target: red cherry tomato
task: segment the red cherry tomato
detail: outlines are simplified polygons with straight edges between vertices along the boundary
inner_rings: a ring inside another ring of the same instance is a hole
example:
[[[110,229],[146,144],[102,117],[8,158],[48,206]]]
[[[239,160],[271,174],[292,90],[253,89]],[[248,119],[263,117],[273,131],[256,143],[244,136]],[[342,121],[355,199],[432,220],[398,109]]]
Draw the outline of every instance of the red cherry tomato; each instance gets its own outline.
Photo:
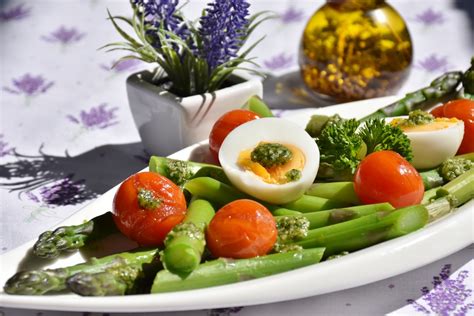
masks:
[[[354,187],[357,194],[361,201],[365,204],[388,202],[393,206],[397,208],[418,204],[422,201],[424,190],[422,178],[412,165],[396,152],[390,151],[379,151],[370,154],[362,160],[356,172],[354,180]]]
[[[122,183],[117,192],[114,198],[113,205],[113,216],[115,224],[124,235],[144,246],[158,246],[163,244],[164,239],[169,231],[177,224],[181,222],[184,218],[186,210],[186,203],[184,195],[180,188],[167,178],[156,173],[148,172],[141,172],[131,176]]]
[[[229,133],[238,126],[250,121],[260,118],[257,114],[251,111],[239,109],[227,112],[216,121],[210,133],[209,140],[210,151],[214,156],[217,160],[219,150],[224,140]]]
[[[209,224],[206,233],[207,246],[214,257],[223,257],[239,259],[242,258],[248,258],[265,255],[271,250],[277,238],[277,230],[275,220],[270,212],[261,204],[252,200],[242,199],[231,202],[219,210]]]
[[[474,152],[474,101],[465,99],[460,99],[458,100],[452,100],[441,106],[434,108],[430,113],[437,117],[457,118],[464,121],[464,135],[463,140],[458,151],[458,154],[462,154],[472,152]]]

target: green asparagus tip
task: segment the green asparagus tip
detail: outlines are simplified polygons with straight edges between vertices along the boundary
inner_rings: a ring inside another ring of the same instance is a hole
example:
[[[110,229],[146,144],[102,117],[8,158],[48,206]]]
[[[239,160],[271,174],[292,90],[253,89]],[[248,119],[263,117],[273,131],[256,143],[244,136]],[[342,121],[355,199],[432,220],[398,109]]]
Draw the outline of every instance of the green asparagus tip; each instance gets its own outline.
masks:
[[[41,295],[58,288],[63,279],[57,277],[58,271],[51,273],[47,270],[36,270],[34,271],[22,271],[17,273],[8,280],[4,286],[4,291],[9,294],[26,295]]]

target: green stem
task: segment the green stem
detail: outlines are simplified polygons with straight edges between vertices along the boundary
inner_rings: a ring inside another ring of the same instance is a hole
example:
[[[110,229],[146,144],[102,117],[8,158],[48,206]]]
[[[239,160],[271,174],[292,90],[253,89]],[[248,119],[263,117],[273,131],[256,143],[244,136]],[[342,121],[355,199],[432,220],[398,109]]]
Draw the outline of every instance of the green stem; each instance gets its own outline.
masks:
[[[231,186],[209,177],[198,177],[200,178],[195,178],[189,181],[184,185],[184,189],[190,192],[194,198],[204,199],[210,202],[219,207],[238,199],[242,199],[249,198],[249,196],[239,191]]]
[[[316,183],[315,183],[304,193],[307,195],[314,196],[342,202],[346,203],[349,205],[359,205],[360,202],[356,193],[355,194],[354,186],[353,182],[347,181],[345,182]]]
[[[222,258],[201,264],[199,267],[184,280],[173,274],[165,270],[159,272],[156,277],[152,289],[151,293],[158,293],[188,290],[208,287],[228,284],[267,276],[295,269],[317,263],[321,260],[324,252],[324,248],[316,248],[292,252],[281,253],[246,259],[241,259],[235,260]]]
[[[301,212],[303,213],[314,212],[336,208],[348,206],[350,205],[348,203],[314,196],[307,195],[303,195],[302,197],[292,202],[281,205],[281,207]]]

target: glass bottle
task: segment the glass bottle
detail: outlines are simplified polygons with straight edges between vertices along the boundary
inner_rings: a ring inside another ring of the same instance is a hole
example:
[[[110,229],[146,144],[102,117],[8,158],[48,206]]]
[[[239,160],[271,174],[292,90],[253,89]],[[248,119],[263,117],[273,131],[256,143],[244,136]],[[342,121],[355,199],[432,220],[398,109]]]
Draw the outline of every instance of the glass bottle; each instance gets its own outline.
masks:
[[[299,62],[303,79],[308,87],[321,96],[328,96],[338,101],[348,101],[382,96],[392,94],[397,91],[408,76],[413,54],[411,38],[405,22],[397,12],[383,0],[327,0],[325,5],[315,12],[307,24],[302,37],[299,58]]]

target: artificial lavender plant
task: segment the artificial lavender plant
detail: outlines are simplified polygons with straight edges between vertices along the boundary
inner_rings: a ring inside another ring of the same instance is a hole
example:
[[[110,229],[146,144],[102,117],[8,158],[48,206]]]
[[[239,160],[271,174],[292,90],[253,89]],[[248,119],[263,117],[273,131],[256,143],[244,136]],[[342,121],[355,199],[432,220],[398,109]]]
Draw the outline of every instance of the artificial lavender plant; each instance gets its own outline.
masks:
[[[115,28],[125,41],[109,44],[105,46],[109,51],[118,50],[124,50],[131,53],[118,60],[131,59],[139,59],[146,62],[158,64],[154,77],[154,83],[162,85],[166,83],[166,88],[171,92],[181,97],[215,91],[220,88],[233,71],[237,69],[243,69],[253,72],[257,71],[241,67],[244,62],[254,64],[251,58],[247,57],[249,53],[263,38],[255,42],[242,52],[242,48],[249,36],[258,25],[270,17],[267,12],[260,12],[250,17],[249,10],[250,4],[245,0],[215,0],[207,5],[201,17],[196,21],[187,20],[181,13],[178,0],[131,0],[131,6],[133,10],[133,17],[113,16],[109,13],[109,17]],[[133,29],[135,36],[130,35],[119,26],[118,22],[123,22]]]

